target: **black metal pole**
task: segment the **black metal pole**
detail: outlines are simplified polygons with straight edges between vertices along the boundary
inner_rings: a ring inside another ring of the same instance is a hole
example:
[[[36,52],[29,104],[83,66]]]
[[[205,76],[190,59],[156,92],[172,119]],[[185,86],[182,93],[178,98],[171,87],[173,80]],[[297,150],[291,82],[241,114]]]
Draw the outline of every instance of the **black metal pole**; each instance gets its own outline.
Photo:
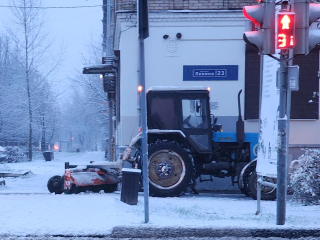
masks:
[[[148,16],[146,16],[147,12],[140,11],[144,8],[148,6],[148,1],[137,1],[138,3],[137,10],[138,8],[139,30],[139,84],[142,88],[140,95],[140,116],[142,132],[142,157],[143,163],[142,167],[143,177],[144,199],[145,223],[149,223],[149,184],[148,161],[148,146],[147,123],[147,110],[146,97],[145,74],[145,51],[144,44],[145,32],[141,30],[143,25],[147,23],[141,21],[149,21],[143,18]],[[144,6],[140,4],[146,4]]]
[[[142,145],[143,173],[143,177],[144,197],[145,220],[145,224],[149,222],[149,190],[148,157],[147,130],[147,110],[146,101],[145,80],[145,69],[144,48],[144,40],[141,36],[140,39],[140,43],[139,41],[140,51],[140,85],[142,86],[141,99],[141,115],[142,137]]]
[[[280,99],[279,108],[278,131],[278,144],[277,167],[277,220],[276,225],[284,225],[286,218],[286,210],[287,172],[287,119],[286,111],[287,105],[287,89],[286,72],[287,68],[286,64],[286,60],[288,57],[288,50],[281,50],[280,57],[280,72],[279,81]]]

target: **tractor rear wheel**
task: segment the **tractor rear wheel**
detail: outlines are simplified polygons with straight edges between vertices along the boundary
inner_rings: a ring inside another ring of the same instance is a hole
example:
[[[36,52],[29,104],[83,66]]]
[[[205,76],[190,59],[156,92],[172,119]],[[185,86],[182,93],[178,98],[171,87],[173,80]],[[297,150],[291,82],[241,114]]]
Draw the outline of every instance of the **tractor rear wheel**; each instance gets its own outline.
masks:
[[[185,192],[191,185],[195,179],[195,171],[192,157],[181,147],[178,143],[170,141],[159,141],[149,145],[148,149],[149,159],[149,177],[150,183],[149,187],[151,196],[162,197],[174,197],[179,196]]]
[[[261,188],[261,200],[275,200],[276,198],[276,188],[271,187],[262,185]],[[253,199],[257,199],[257,174],[255,170],[253,170],[249,178],[249,186],[251,194],[253,198]],[[276,179],[267,177],[264,177],[264,181],[265,181],[276,184]]]
[[[48,180],[47,187],[50,192],[50,193],[61,194],[63,193],[63,177],[59,176],[60,175],[56,175],[52,177]]]

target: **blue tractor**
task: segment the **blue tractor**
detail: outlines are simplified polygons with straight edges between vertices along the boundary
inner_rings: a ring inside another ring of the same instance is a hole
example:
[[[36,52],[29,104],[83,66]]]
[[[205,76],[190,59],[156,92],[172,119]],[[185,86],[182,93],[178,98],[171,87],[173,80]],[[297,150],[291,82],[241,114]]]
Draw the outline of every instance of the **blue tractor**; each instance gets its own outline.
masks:
[[[230,177],[232,184],[238,184],[241,191],[246,195],[256,198],[257,194],[256,185],[257,175],[255,171],[258,145],[258,133],[245,133],[240,108],[240,90],[238,97],[239,118],[236,124],[237,132],[223,132],[221,125],[217,124],[217,119],[210,114],[209,91],[203,87],[182,88],[176,87],[152,87],[147,93],[147,117],[148,137],[149,185],[150,195],[160,197],[172,197],[179,196],[187,191],[196,191],[194,187],[196,179],[212,181],[213,178],[219,178]],[[124,154],[123,159],[132,162],[136,167],[141,168],[142,164],[141,134],[133,139]],[[263,187],[261,197],[265,200],[273,200],[276,196],[276,189],[269,187]],[[136,151],[131,158],[131,150],[134,146]]]

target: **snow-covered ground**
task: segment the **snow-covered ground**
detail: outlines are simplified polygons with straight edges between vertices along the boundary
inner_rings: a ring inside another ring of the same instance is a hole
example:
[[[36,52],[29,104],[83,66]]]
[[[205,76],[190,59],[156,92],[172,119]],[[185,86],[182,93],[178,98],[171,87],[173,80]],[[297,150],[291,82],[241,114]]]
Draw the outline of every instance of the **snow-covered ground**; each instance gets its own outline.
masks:
[[[145,224],[144,199],[143,193],[139,193],[138,204],[133,206],[124,203],[120,201],[121,192],[109,193],[85,193],[68,195],[64,194],[58,195],[50,194],[46,185],[49,178],[54,175],[62,175],[64,171],[64,163],[77,164],[84,164],[93,161],[104,161],[104,152],[92,152],[68,153],[60,152],[55,154],[54,160],[47,162],[43,159],[36,159],[31,162],[10,164],[0,164],[0,172],[23,172],[32,171],[28,175],[16,178],[5,178],[6,186],[0,186],[0,235],[6,234],[13,235],[65,235],[110,234],[114,226],[145,227],[184,227],[241,228],[296,229],[315,229],[319,227],[320,219],[320,206],[303,206],[298,203],[287,202],[287,217],[285,226],[276,226],[276,201],[263,201],[261,205],[261,215],[255,215],[257,204],[253,199],[238,194],[224,194],[202,193],[195,195],[187,194],[178,198],[149,198],[149,223]]]

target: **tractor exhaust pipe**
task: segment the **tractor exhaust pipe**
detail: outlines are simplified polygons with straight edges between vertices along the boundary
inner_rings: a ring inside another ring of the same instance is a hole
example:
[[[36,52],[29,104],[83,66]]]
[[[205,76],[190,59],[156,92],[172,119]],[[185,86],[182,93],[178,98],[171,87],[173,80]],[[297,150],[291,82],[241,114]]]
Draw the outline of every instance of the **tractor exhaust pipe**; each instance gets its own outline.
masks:
[[[239,146],[240,145],[243,143],[244,139],[244,121],[242,120],[241,109],[240,96],[242,92],[242,89],[241,89],[238,94],[238,112],[239,110],[238,120],[236,124],[237,141],[239,142]]]

